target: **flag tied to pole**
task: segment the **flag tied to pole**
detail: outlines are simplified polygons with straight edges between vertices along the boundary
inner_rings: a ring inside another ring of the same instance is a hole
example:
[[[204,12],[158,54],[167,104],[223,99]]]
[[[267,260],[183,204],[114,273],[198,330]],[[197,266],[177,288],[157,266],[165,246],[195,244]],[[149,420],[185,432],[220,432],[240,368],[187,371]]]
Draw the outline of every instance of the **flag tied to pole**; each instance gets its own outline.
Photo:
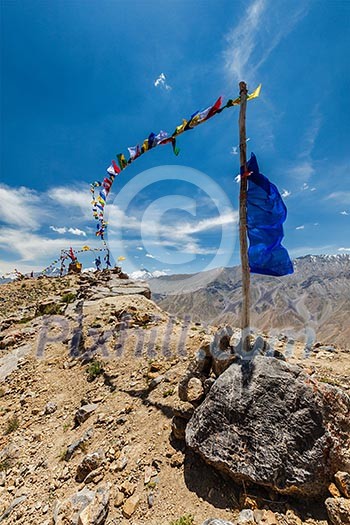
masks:
[[[248,258],[249,260],[250,272],[266,275],[281,276],[293,273],[293,266],[287,251],[281,244],[284,235],[282,226],[285,221],[287,214],[287,209],[276,186],[269,181],[266,177],[259,172],[259,167],[255,156],[252,152],[251,158],[247,162],[248,181],[247,204],[247,227],[249,242]],[[243,169],[241,169],[243,175]]]

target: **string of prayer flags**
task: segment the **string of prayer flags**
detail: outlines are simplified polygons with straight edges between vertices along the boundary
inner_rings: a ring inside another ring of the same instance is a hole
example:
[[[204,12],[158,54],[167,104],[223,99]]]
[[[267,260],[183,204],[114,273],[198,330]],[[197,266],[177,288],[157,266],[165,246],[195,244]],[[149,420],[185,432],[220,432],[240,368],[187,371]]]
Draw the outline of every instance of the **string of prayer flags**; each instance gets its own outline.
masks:
[[[197,126],[208,120],[225,109],[240,104],[240,97],[233,100],[229,99],[223,107],[221,95],[214,104],[200,111],[193,113],[189,119],[183,119],[181,124],[175,127],[174,132],[170,135],[166,132],[162,130],[157,134],[151,132],[147,138],[139,145],[128,147],[129,156],[128,160],[122,152],[117,155],[118,166],[114,160],[111,165],[106,169],[110,177],[103,179],[103,182],[96,181],[91,184],[92,202],[93,207],[92,209],[94,218],[98,221],[96,231],[96,235],[100,237],[106,246],[104,238],[104,233],[108,224],[104,219],[104,209],[109,191],[111,190],[115,177],[129,165],[139,157],[148,151],[160,145],[171,143],[174,154],[178,155],[180,151],[176,142],[177,137],[184,132]],[[261,87],[261,83],[252,93],[248,95],[247,100],[255,99],[260,95]],[[95,189],[101,185],[103,188],[96,197],[95,193]]]

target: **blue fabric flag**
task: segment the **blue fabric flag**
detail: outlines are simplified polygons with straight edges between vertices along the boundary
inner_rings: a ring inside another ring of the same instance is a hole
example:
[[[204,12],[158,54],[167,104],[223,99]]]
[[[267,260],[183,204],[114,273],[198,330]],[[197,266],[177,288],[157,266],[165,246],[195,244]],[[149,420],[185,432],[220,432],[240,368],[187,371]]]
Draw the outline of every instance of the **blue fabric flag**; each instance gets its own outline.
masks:
[[[247,164],[247,171],[252,172],[248,179],[247,206],[247,226],[249,242],[248,258],[251,272],[265,275],[280,276],[293,273],[293,266],[287,251],[281,244],[284,234],[282,225],[286,219],[287,211],[286,207],[276,186],[269,181],[266,177],[259,172],[259,168],[256,157],[253,153]]]

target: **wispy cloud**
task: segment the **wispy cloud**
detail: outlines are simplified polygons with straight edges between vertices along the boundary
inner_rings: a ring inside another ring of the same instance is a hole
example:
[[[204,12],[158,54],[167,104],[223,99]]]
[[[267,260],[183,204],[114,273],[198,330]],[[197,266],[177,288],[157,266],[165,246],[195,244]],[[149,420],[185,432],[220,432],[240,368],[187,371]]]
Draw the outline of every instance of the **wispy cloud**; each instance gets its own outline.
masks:
[[[59,238],[53,239],[38,233],[33,233],[22,229],[4,228],[0,228],[0,247],[13,255],[21,259],[17,262],[25,261],[23,262],[33,261],[36,265],[43,257],[54,258],[59,253],[62,248],[70,245],[71,240],[67,238]],[[82,248],[84,241],[75,241],[74,245],[77,249]]]
[[[326,196],[326,200],[331,199],[335,200],[343,204],[350,204],[350,191],[339,191],[335,192],[332,192],[327,198]]]
[[[40,199],[38,193],[28,188],[24,187],[15,188],[4,185],[0,185],[0,220],[10,225],[21,227],[28,229],[34,229],[38,228],[42,214],[40,211]]]
[[[173,88],[167,83],[166,79],[167,80],[166,76],[164,73],[160,73],[159,77],[154,81],[154,86],[157,87],[167,90],[171,90]]]
[[[296,226],[296,230],[303,230],[305,227],[305,225],[301,225],[297,227]]]
[[[28,265],[33,265],[33,269],[37,269],[39,264],[42,268],[52,259],[56,258],[59,251],[72,243],[72,236],[75,236],[74,246],[78,249],[86,243],[88,224],[92,224],[90,201],[88,190],[73,189],[66,187],[57,187],[45,192],[36,191],[26,187],[17,188],[0,185],[0,247],[4,252],[2,266],[11,266],[15,264],[20,269],[27,269]],[[63,216],[70,220],[71,226],[55,226],[61,222]]]
[[[345,211],[341,211],[340,214],[343,215],[347,216],[350,215],[347,211],[343,210]]]
[[[81,236],[86,236],[86,233],[82,230],[78,228],[66,227],[60,227],[50,226],[50,229],[60,234],[70,233],[74,235]]]
[[[226,69],[231,79],[238,81],[243,79],[249,82],[256,80],[255,76],[259,68],[268,58],[272,52],[279,44],[294,28],[301,19],[307,14],[308,8],[308,2],[298,7],[288,3],[288,17],[284,17],[283,24],[278,20],[281,13],[279,4],[275,4],[272,10],[271,3],[266,0],[254,0],[248,4],[242,17],[226,37],[227,45],[224,55]]]
[[[338,251],[344,252],[345,250],[346,252],[349,251],[350,253],[350,247],[340,247],[342,248],[338,248]]]
[[[286,198],[290,196],[291,194],[291,192],[285,189],[283,189],[282,194],[281,193],[282,198]]]
[[[288,174],[294,179],[298,181],[304,180],[309,181],[316,171],[315,162],[312,156],[313,150],[322,125],[322,118],[319,107],[316,104],[312,111],[312,115],[309,121],[309,125],[301,140],[301,150],[294,164],[288,170]],[[316,187],[309,188],[308,184],[304,182],[302,190],[310,189],[310,191],[315,191]]]
[[[155,258],[152,254],[148,253],[145,255],[145,256],[149,258],[154,259]]]

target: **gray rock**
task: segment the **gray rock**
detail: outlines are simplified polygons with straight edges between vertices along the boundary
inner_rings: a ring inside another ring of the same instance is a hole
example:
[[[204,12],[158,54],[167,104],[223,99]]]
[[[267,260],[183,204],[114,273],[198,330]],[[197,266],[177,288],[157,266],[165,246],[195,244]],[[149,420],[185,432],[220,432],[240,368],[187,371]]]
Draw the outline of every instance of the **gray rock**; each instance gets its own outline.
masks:
[[[87,420],[91,415],[98,407],[98,405],[94,403],[90,404],[88,404],[83,406],[79,408],[75,415],[75,425],[78,426]]]
[[[105,458],[102,448],[97,451],[86,455],[78,466],[77,468],[76,479],[77,482],[82,482],[88,475],[90,473],[99,467],[102,463]]]
[[[185,438],[185,433],[187,422],[185,419],[177,416],[174,416],[172,420],[172,433],[175,438],[180,440],[184,440]]]
[[[159,376],[153,379],[152,380],[149,384],[148,389],[150,391],[154,390],[159,384],[166,380],[166,377],[163,375],[159,375]]]
[[[14,509],[16,507],[22,503],[28,497],[25,495],[19,497],[14,499],[9,506],[0,517],[0,522],[1,522],[8,518]]]
[[[45,406],[44,410],[44,414],[47,415],[54,413],[57,409],[57,404],[54,402],[48,402]]]
[[[57,503],[54,510],[53,519],[55,525],[64,525],[69,522],[72,525],[102,525],[105,523],[109,509],[110,489],[108,485],[107,487],[99,487],[96,491],[92,491],[85,487],[66,500]]]
[[[238,519],[237,524],[241,525],[255,523],[254,514],[252,510],[250,509],[243,509],[240,513]]]
[[[350,500],[345,498],[327,498],[325,502],[326,507],[329,519],[332,525],[343,525],[350,524]]]
[[[233,331],[230,326],[226,326],[218,329],[210,346],[211,353],[212,357],[212,365],[213,371],[216,377],[222,374],[237,358],[234,352],[234,350],[230,345],[230,341],[233,335]]]
[[[68,446],[65,455],[65,459],[67,462],[71,458],[78,448],[92,438],[93,432],[93,428],[89,428],[81,437]]]
[[[348,469],[350,462],[348,444],[350,403],[349,398],[341,389],[325,384],[311,383],[310,378],[301,368],[273,358],[258,356],[254,360],[232,365],[218,378],[204,401],[195,411],[186,428],[186,442],[189,448],[200,454],[205,461],[238,481],[244,480],[269,487],[278,492],[302,496],[317,496],[325,494],[335,472]]]

